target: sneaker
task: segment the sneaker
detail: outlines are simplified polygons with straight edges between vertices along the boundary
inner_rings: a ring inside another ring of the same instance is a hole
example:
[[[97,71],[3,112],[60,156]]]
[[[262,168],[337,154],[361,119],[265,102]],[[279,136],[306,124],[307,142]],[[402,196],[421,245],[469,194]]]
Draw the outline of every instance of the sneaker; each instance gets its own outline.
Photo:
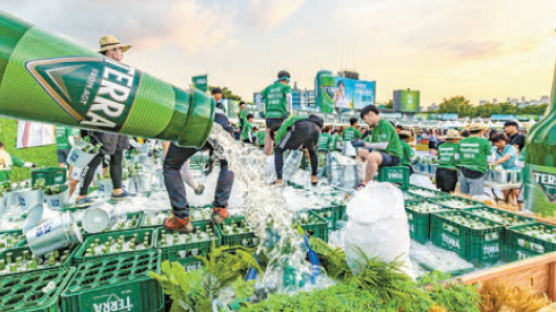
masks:
[[[112,200],[116,200],[118,201],[123,200],[131,196],[127,191],[123,191],[123,192],[117,195],[113,194],[112,193],[111,198]]]
[[[213,210],[212,219],[215,224],[220,224],[226,219],[229,217],[229,213],[227,209],[228,208],[213,208]]]
[[[83,198],[76,200],[75,206],[81,208],[89,207],[94,202],[91,198],[87,197],[83,197]]]
[[[196,195],[200,195],[203,194],[204,190],[205,190],[205,186],[202,184],[200,184],[194,191]]]
[[[357,191],[362,189],[366,187],[367,186],[363,183],[359,183],[359,184],[355,186],[355,190],[357,190]]]
[[[174,216],[165,219],[164,222],[165,228],[170,231],[180,231],[189,233],[193,232],[194,229],[189,217],[183,218],[179,218],[174,215]]]

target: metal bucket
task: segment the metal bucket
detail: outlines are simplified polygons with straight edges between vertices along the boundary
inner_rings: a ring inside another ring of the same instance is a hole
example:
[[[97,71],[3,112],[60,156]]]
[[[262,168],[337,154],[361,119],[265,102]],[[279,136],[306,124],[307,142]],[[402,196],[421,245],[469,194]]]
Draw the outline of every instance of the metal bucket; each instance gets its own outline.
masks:
[[[102,180],[97,180],[96,183],[99,187],[97,191],[102,196],[111,196],[113,189],[113,185],[111,179],[100,179]],[[123,185],[123,180],[122,183]]]
[[[283,173],[283,177],[285,177],[285,179],[291,179],[299,168],[302,160],[303,154],[303,152],[299,150],[293,150],[288,153],[288,154],[284,162]]]
[[[77,168],[85,168],[96,155],[97,154],[92,154],[73,147],[72,147],[68,155],[67,160],[67,164],[73,166]]]
[[[120,213],[111,205],[105,203],[98,206],[94,206],[89,208],[85,210],[82,220],[82,224],[84,229],[87,233],[99,233],[104,231],[112,227],[117,221],[120,215]]]
[[[45,200],[50,209],[56,210],[60,210],[66,206],[69,202],[69,188],[66,188],[66,190],[58,194],[49,195],[43,194]]]
[[[49,219],[35,227],[28,230],[25,236],[30,249],[34,256],[37,257],[46,253],[63,248],[72,244],[80,243],[84,242],[82,236],[77,226],[69,212],[59,215],[58,217]]]
[[[43,205],[43,195],[42,190],[19,190],[13,192],[16,198],[15,203],[17,205],[23,207],[25,211],[37,205]]]
[[[22,227],[22,230],[23,234],[26,234],[28,230],[33,228],[39,225],[43,215],[44,210],[43,205],[37,205],[29,210],[27,214],[27,216],[24,223]]]
[[[358,174],[358,168],[356,164],[354,165],[343,165],[343,168],[342,185],[347,188],[354,188],[359,183]]]
[[[162,190],[165,188],[163,171],[161,168],[157,168],[153,173],[151,179],[151,183],[153,191],[154,190]]]
[[[146,173],[139,173],[132,176],[132,179],[135,190],[135,192],[139,193],[143,193],[149,191],[150,189],[150,176]]]
[[[344,142],[343,147],[343,155],[345,156],[352,157],[356,157],[357,155],[357,149],[353,147],[353,146],[350,141],[346,141],[348,142]]]

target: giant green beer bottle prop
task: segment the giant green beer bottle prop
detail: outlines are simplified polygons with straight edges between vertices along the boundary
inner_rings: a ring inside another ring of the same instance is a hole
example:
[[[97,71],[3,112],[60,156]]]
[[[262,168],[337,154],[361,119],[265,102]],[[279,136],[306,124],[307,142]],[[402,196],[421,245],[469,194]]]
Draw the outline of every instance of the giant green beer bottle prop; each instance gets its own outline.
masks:
[[[0,114],[16,118],[61,124],[76,127],[115,132],[137,136],[175,141],[182,146],[201,147],[205,142],[211,129],[214,111],[214,101],[197,90],[184,91],[129,66],[106,58],[101,55],[48,33],[4,13],[0,11]]]
[[[544,216],[552,216],[556,214],[556,69],[555,69],[550,102],[543,118],[532,128],[527,137],[525,150],[526,164],[524,170],[525,204],[525,208]]]

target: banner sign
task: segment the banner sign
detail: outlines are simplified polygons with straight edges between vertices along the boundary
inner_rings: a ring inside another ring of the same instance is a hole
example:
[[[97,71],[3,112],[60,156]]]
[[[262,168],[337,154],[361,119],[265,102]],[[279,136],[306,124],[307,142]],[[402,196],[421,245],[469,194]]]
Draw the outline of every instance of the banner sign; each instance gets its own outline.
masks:
[[[205,75],[193,76],[192,79],[193,87],[198,89],[202,91],[202,92],[206,92],[208,89],[208,81],[206,73]]]

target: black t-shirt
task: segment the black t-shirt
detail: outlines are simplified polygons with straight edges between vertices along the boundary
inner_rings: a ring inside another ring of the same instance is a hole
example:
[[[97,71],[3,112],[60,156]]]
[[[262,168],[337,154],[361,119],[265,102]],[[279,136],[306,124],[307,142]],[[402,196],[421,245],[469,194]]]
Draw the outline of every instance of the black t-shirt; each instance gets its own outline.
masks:
[[[518,146],[520,151],[524,149],[523,148],[525,144],[525,137],[522,135],[518,133],[517,133],[512,136],[509,136],[509,140],[510,140],[509,144],[512,145],[516,145]]]

